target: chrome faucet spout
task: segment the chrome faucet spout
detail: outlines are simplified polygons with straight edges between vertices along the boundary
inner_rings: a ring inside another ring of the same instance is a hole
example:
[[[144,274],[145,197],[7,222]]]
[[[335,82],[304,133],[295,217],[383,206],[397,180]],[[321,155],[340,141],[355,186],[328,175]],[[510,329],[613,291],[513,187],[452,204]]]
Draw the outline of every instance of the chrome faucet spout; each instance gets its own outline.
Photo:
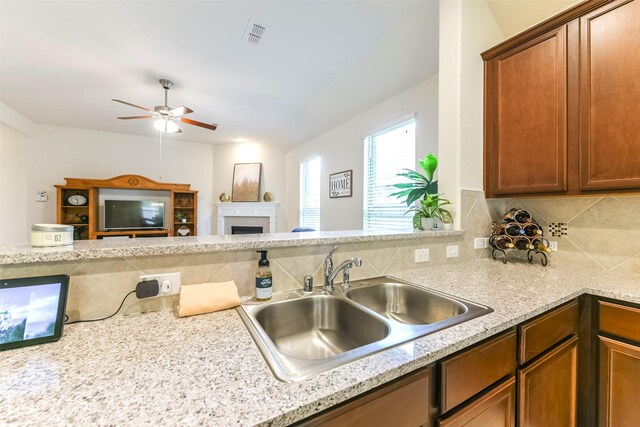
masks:
[[[334,285],[333,281],[340,271],[343,271],[343,286],[345,289],[349,287],[350,279],[350,268],[354,266],[358,267],[362,266],[362,261],[359,257],[354,257],[344,261],[340,264],[326,277],[325,281],[325,290],[330,291],[334,290]],[[327,281],[329,283],[329,287],[326,286]]]

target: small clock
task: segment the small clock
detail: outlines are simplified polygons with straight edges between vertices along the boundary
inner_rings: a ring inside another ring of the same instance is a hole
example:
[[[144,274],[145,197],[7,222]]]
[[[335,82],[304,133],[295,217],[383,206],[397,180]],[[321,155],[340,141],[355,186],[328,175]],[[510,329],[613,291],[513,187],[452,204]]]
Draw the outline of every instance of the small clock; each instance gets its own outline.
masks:
[[[76,206],[81,206],[86,204],[88,199],[84,196],[80,194],[75,194],[73,195],[72,195],[67,198],[67,202],[71,205]]]

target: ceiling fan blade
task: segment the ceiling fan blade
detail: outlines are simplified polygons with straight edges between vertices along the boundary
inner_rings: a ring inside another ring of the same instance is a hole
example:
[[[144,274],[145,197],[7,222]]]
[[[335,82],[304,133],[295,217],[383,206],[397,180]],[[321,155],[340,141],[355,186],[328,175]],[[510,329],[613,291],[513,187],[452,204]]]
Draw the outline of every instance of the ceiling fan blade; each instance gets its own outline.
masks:
[[[217,124],[209,124],[201,122],[200,122],[186,118],[181,117],[179,120],[184,123],[192,125],[197,126],[211,130],[216,130],[217,126]]]
[[[117,117],[117,119],[126,120],[137,119],[141,119],[152,118],[155,116],[151,115],[148,115],[144,116],[133,116]]]
[[[118,102],[127,105],[144,110],[150,112],[154,112],[154,111],[145,107],[140,106],[124,101],[116,99],[112,99],[112,101]]]
[[[182,106],[183,107],[178,107],[173,109],[168,112],[170,116],[176,117],[188,114],[193,113],[193,110],[189,109],[188,107]]]

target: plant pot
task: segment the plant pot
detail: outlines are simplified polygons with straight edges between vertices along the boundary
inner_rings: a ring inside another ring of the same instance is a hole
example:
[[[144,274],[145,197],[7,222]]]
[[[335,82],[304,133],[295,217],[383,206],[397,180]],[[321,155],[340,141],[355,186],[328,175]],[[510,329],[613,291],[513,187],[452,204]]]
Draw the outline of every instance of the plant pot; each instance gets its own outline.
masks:
[[[432,230],[434,227],[434,218],[421,218],[421,225],[424,231],[425,230]]]
[[[452,231],[453,229],[453,223],[442,223],[441,231]]]
[[[187,218],[183,218],[182,221],[182,223],[186,223],[187,222]]]

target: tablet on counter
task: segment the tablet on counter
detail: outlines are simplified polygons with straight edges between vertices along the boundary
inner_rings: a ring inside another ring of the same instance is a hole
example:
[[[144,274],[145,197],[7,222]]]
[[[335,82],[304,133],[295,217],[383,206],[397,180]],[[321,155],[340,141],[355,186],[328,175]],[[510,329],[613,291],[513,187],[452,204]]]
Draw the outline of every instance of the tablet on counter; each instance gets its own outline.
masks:
[[[62,335],[68,291],[69,276],[65,275],[46,276],[12,279],[0,279],[0,350],[5,350],[59,340]]]

